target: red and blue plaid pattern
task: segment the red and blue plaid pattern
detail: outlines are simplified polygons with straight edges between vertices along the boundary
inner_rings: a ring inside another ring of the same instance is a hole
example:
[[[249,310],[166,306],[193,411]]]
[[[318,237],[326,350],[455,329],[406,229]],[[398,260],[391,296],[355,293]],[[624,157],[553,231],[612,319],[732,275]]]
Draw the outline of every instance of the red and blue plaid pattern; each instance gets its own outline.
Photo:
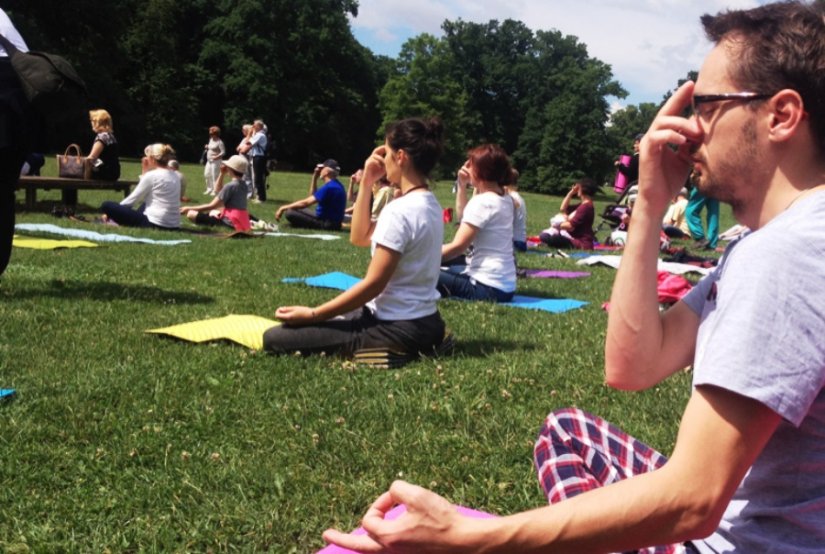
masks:
[[[552,504],[602,486],[657,469],[667,461],[666,457],[622,431],[605,420],[576,408],[568,408],[551,412],[545,420],[534,449],[534,458],[540,484],[548,500]],[[685,551],[682,544],[646,548],[638,551],[642,554],[673,554]]]

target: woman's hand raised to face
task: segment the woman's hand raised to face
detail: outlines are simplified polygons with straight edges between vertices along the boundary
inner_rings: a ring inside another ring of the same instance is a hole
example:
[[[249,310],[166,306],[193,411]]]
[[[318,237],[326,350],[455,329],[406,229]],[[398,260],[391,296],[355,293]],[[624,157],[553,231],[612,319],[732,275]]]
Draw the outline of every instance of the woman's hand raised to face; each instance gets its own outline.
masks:
[[[375,148],[365,162],[361,181],[369,185],[375,182],[386,174],[386,170],[384,160],[387,150],[386,145],[382,145]]]
[[[471,175],[470,170],[469,161],[468,159],[457,172],[457,177],[459,185],[466,188],[471,182]]]

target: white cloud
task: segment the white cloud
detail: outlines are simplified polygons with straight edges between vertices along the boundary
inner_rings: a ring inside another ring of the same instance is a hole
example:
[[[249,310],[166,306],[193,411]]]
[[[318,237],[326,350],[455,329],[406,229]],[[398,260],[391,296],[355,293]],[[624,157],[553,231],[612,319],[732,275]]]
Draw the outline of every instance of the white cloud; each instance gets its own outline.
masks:
[[[630,93],[629,102],[657,101],[692,69],[698,69],[710,46],[704,37],[699,21],[700,15],[724,10],[752,7],[766,0],[695,0],[689,3],[682,0],[416,0],[359,0],[359,16],[350,20],[356,36],[373,50],[395,56],[402,41],[423,32],[440,35],[442,22],[446,19],[461,19],[474,22],[510,19],[520,20],[533,30],[556,29],[567,35],[574,35],[588,47],[589,54],[611,65],[614,75]]]

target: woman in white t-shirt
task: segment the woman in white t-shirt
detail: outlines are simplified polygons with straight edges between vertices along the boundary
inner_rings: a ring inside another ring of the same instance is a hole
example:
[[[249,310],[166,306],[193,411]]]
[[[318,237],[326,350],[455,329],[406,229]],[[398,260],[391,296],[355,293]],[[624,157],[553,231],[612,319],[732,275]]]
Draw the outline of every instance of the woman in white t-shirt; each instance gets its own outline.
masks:
[[[208,131],[210,136],[208,142],[204,147],[206,157],[204,167],[205,190],[203,194],[214,196],[217,192],[215,185],[221,171],[221,163],[226,153],[225,145],[220,137],[221,129],[217,126],[211,126]]]
[[[443,149],[443,127],[438,119],[424,120],[413,118],[394,123],[387,128],[385,144],[375,149],[365,163],[362,182],[373,183],[384,175],[400,188],[401,196],[385,207],[377,221],[371,221],[371,187],[360,187],[354,207],[350,237],[352,244],[372,247],[372,258],[362,281],[332,300],[314,308],[303,306],[285,306],[278,308],[275,316],[284,323],[264,332],[264,348],[272,353],[286,354],[298,351],[303,354],[321,353],[356,354],[359,350],[375,348],[391,350],[412,356],[433,352],[443,342],[445,325],[435,305],[439,297],[435,287],[438,279],[443,235],[442,210],[428,186],[428,176]]]
[[[458,183],[456,195],[456,211],[462,221],[453,240],[442,247],[442,258],[446,263],[462,254],[472,245],[472,253],[467,259],[467,265],[460,273],[450,270],[442,270],[439,277],[438,289],[442,296],[452,296],[474,300],[507,302],[512,299],[516,286],[516,271],[513,250],[513,231],[515,204],[513,198],[504,189],[511,179],[511,164],[505,151],[497,145],[485,144],[471,150],[467,161],[458,172]],[[471,183],[475,189],[473,197],[467,202],[468,188]]]
[[[110,220],[120,225],[136,227],[155,227],[165,229],[178,229],[180,225],[180,179],[175,171],[168,167],[168,162],[174,158],[176,152],[167,144],[156,143],[146,147],[142,161],[142,174],[136,187],[129,196],[120,202],[106,201],[101,206],[104,220]]]

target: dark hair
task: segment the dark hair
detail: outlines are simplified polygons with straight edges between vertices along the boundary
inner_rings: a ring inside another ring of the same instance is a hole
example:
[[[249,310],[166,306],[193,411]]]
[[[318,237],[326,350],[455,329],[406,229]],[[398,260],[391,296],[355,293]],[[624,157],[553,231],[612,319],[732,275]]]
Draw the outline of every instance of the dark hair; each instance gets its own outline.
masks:
[[[813,135],[821,153],[825,154],[825,3],[819,2],[808,4],[798,1],[789,1],[770,4],[748,10],[728,11],[713,16],[706,14],[700,18],[708,38],[718,44],[729,40],[736,53],[736,63],[731,65],[731,79],[745,91],[773,94],[783,89],[793,89],[799,93],[810,118]]]
[[[408,118],[389,124],[386,129],[385,134],[386,141],[393,150],[403,149],[412,161],[414,167],[424,176],[428,176],[438,160],[443,150],[443,138],[444,130],[441,121],[437,118],[424,119],[416,118]]]
[[[513,186],[517,186],[520,175],[519,171],[515,168],[511,168],[510,178],[508,184]]]
[[[590,197],[594,196],[598,191],[599,187],[593,179],[588,177],[585,177],[577,181],[583,194]]]
[[[505,186],[510,183],[512,167],[509,159],[506,153],[500,146],[493,144],[484,144],[472,149],[468,153],[470,164],[475,174],[482,180],[495,182],[501,186]]]

